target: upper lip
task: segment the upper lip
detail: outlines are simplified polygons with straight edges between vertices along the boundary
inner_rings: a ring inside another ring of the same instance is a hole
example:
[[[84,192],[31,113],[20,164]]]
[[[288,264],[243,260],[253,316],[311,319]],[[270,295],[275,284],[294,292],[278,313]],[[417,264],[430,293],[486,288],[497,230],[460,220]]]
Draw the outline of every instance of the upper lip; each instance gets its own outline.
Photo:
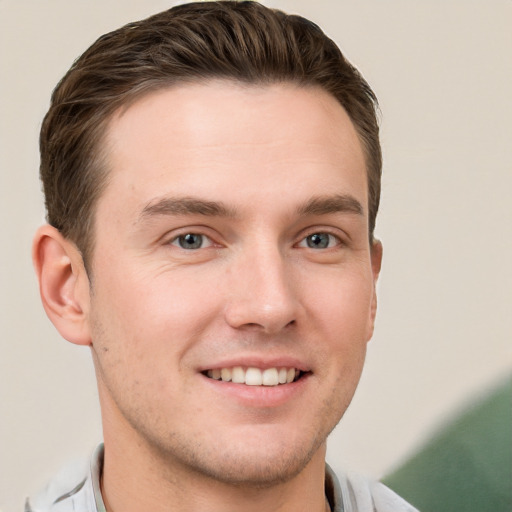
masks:
[[[258,356],[234,356],[229,358],[203,365],[198,368],[198,372],[202,372],[214,369],[231,368],[239,366],[242,367],[247,368],[251,367],[263,369],[274,368],[295,368],[303,372],[307,372],[312,371],[310,367],[300,359],[288,356],[276,357],[271,358]]]

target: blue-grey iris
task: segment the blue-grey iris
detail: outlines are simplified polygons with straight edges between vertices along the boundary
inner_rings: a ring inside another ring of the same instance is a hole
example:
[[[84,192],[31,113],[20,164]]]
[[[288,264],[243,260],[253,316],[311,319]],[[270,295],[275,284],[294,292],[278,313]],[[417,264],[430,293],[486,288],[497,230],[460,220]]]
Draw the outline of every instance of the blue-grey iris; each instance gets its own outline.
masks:
[[[203,243],[203,236],[199,234],[189,233],[178,237],[178,242],[181,248],[186,249],[197,249],[201,247]]]
[[[318,249],[328,248],[330,240],[330,235],[326,233],[315,233],[307,237],[307,246],[310,248]]]

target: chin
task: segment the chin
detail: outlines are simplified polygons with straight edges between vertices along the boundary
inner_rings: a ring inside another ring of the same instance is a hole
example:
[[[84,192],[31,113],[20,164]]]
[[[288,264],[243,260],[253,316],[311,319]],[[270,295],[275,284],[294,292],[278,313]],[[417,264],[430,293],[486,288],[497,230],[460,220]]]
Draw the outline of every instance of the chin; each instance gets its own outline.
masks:
[[[275,435],[260,425],[261,431],[255,436],[242,427],[237,436],[230,439],[220,436],[214,445],[210,442],[190,444],[184,443],[167,450],[169,467],[177,464],[187,471],[200,477],[206,477],[229,486],[258,489],[269,488],[290,481],[302,472],[317,454],[321,455],[323,460],[325,448],[325,436],[307,436],[305,431],[298,431],[296,435]]]
[[[224,457],[221,463],[213,465],[203,466],[200,470],[202,474],[215,480],[231,486],[258,489],[269,488],[290,481],[302,472],[311,460],[313,453],[296,453],[288,457],[283,457],[283,454],[256,457],[238,456]]]

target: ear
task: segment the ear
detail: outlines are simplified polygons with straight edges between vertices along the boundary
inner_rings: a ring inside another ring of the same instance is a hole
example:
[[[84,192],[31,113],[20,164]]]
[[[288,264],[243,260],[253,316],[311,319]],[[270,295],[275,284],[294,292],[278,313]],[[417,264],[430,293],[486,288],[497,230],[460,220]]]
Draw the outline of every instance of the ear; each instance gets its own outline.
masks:
[[[383,250],[382,243],[378,240],[374,240],[370,248],[370,253],[372,270],[373,278],[373,295],[371,304],[369,333],[367,338],[369,341],[373,334],[375,322],[376,313],[377,309],[377,299],[376,286],[378,278],[380,273],[382,261],[383,254]]]
[[[57,229],[49,225],[44,225],[38,229],[34,238],[32,254],[33,262],[39,283],[40,295],[46,314],[62,336],[70,342],[81,345],[91,345],[87,313],[89,309],[89,280],[83,262],[81,254],[74,243],[64,238]]]

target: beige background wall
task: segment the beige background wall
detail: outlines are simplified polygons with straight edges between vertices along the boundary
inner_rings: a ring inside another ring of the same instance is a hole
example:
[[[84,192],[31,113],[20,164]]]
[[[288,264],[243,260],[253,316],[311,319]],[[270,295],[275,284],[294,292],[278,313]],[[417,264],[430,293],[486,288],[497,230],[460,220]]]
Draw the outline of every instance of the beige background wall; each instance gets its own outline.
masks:
[[[338,1],[274,0],[266,3],[304,14],[323,26],[372,84],[381,101],[385,161],[382,206],[377,232],[386,246],[383,273],[379,287],[380,307],[376,333],[370,347],[367,367],[353,405],[331,439],[329,459],[335,467],[348,466],[378,478],[418,446],[449,415],[511,371],[512,225],[512,4],[511,0],[470,1]],[[38,176],[37,132],[53,87],[77,55],[102,33],[171,5],[171,1],[98,0],[0,0],[0,328],[0,510],[21,510],[24,494],[39,487],[69,458],[86,455],[101,437],[92,365],[87,350],[73,346],[60,339],[41,309],[29,257],[32,232],[44,218]]]

